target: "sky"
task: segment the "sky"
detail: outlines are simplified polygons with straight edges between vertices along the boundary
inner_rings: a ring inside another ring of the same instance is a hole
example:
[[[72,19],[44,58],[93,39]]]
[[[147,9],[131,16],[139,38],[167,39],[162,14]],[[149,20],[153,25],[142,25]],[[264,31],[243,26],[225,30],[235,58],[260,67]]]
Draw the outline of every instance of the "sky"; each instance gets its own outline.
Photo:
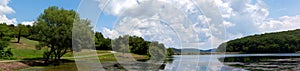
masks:
[[[15,24],[21,24],[32,25],[39,15],[43,13],[43,10],[51,6],[58,6],[69,10],[72,9],[78,12],[82,18],[86,18],[91,20],[95,30],[103,33],[105,37],[113,39],[125,34],[139,36],[149,41],[158,41],[165,44],[167,47],[182,48],[186,48],[209,49],[218,47],[219,44],[234,39],[256,34],[260,34],[272,32],[291,30],[300,28],[300,5],[300,0],[81,0],[28,0],[0,0],[0,23]]]

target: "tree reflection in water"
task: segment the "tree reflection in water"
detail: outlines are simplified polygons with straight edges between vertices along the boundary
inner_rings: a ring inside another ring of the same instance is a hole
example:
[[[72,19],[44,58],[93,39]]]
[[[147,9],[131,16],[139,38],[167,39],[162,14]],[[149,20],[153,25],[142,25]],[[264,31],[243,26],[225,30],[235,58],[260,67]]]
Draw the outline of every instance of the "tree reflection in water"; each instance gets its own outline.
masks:
[[[249,70],[281,70],[296,71],[300,70],[300,56],[246,56],[244,57],[231,57],[219,58],[221,59],[219,60],[224,59],[223,63],[226,65],[233,67],[246,69]]]

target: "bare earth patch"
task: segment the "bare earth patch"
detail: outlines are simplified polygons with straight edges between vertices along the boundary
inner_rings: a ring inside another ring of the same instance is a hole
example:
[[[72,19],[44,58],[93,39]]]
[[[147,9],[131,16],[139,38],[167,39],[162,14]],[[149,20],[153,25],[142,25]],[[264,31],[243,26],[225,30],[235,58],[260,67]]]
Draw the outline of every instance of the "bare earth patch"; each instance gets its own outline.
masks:
[[[28,65],[21,62],[11,62],[9,63],[0,63],[0,69],[4,71],[11,71],[15,70],[29,67]]]

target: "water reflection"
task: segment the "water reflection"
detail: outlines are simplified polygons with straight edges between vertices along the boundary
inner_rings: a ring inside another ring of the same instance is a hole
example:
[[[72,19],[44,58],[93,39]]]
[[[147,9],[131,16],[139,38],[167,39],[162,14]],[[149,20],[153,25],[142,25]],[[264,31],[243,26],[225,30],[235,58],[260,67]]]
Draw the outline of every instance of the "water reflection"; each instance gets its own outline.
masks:
[[[136,69],[140,69],[149,70],[149,68],[160,68],[158,69],[151,69],[154,71],[206,71],[226,71],[239,70],[237,71],[246,70],[282,70],[295,71],[300,70],[300,55],[298,54],[231,54],[229,55],[224,55],[226,56],[220,55],[176,55],[172,57],[174,58],[167,58],[164,62],[164,64],[160,64],[150,63],[145,66],[142,66],[138,64],[134,64],[136,67]],[[57,66],[37,67],[29,68],[23,70],[27,71],[76,71],[76,67],[75,63],[64,63],[64,64]],[[120,64],[116,62],[102,62],[102,66],[103,65],[105,70],[110,71],[126,71],[126,69]],[[146,68],[139,68],[141,67],[148,67]]]
[[[43,66],[37,67],[33,67],[20,70],[21,71],[77,71],[77,68],[75,63],[73,62],[69,63],[63,63],[58,66],[49,66],[45,67]]]
[[[276,71],[280,70],[289,71],[296,71],[300,70],[300,56],[246,56],[244,57],[229,57],[221,58],[219,59],[224,59],[224,64],[227,65],[234,67],[241,68],[249,70],[269,70]]]

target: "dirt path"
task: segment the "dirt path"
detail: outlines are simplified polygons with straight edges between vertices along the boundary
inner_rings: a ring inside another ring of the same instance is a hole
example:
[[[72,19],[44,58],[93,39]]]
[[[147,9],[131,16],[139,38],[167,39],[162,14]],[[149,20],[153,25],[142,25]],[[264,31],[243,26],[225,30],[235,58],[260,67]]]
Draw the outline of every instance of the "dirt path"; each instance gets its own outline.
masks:
[[[25,60],[1,60],[0,63],[11,62],[23,61]]]

